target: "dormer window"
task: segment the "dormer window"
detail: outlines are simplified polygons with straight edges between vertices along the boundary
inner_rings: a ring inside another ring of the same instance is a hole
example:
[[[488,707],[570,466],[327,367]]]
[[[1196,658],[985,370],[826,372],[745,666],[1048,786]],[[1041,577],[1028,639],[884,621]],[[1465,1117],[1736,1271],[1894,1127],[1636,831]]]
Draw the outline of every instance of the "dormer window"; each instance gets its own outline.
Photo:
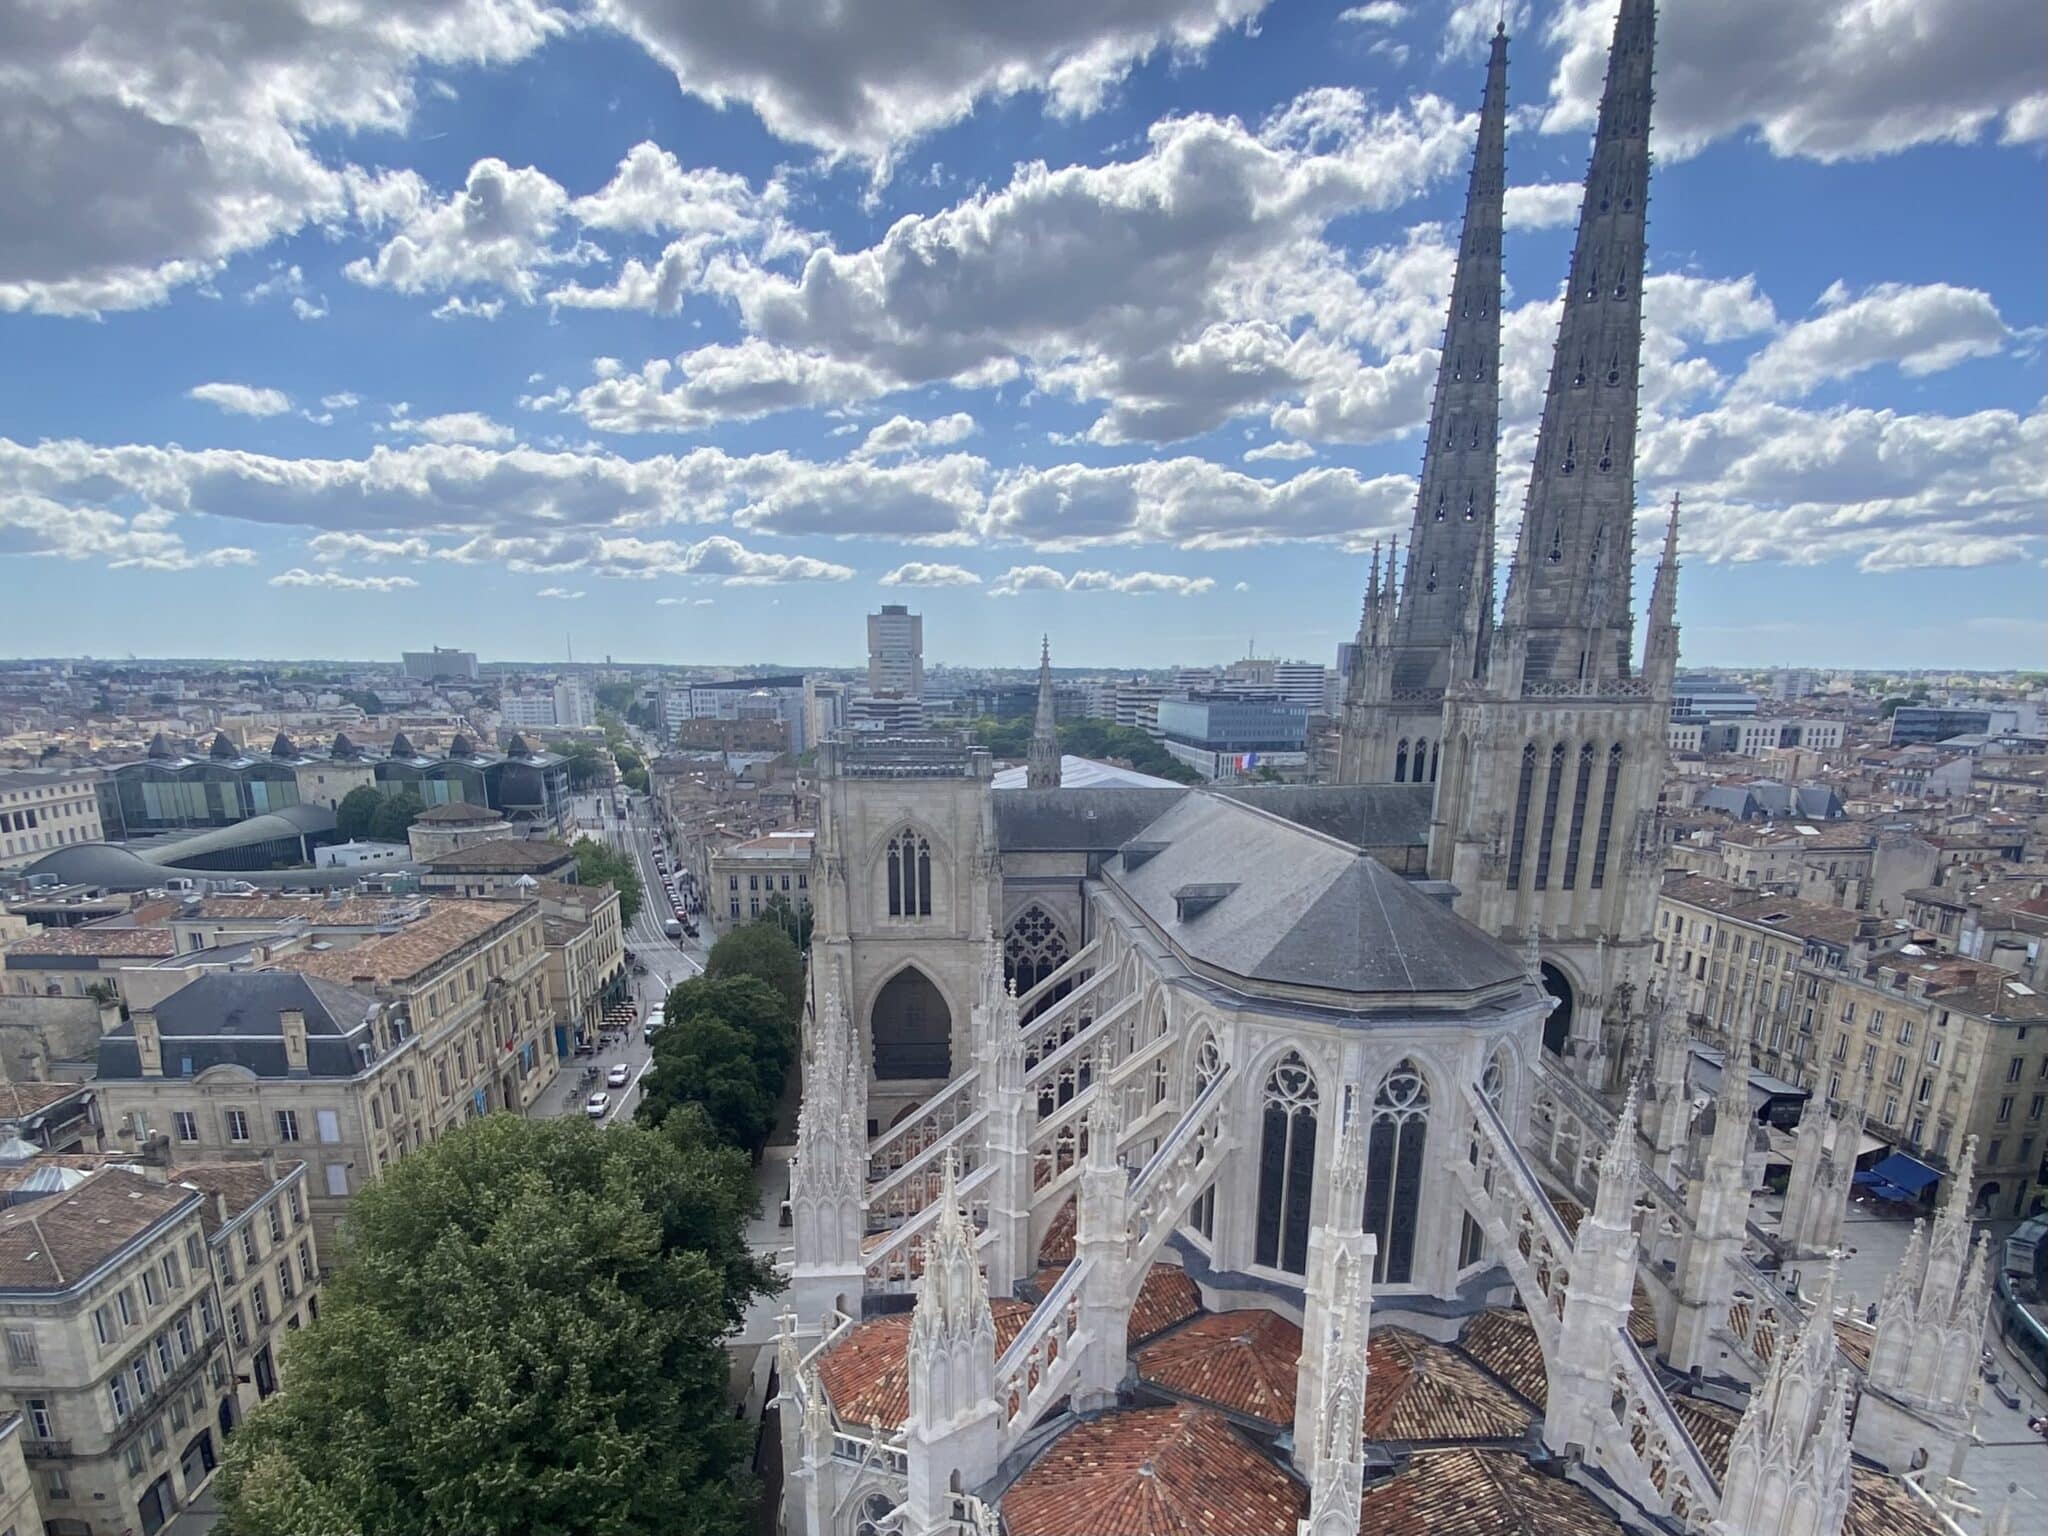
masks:
[[[1219,904],[1239,887],[1233,883],[1205,883],[1184,885],[1173,891],[1177,921],[1184,923],[1194,920]]]

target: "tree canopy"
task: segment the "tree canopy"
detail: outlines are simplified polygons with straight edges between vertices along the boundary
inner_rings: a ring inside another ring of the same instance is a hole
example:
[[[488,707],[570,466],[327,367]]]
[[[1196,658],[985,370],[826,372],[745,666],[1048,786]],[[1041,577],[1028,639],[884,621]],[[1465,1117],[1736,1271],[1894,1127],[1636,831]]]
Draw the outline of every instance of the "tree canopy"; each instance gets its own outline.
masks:
[[[1200,775],[1142,730],[1108,721],[1091,719],[1066,722],[1057,728],[1062,752],[1098,760],[1122,763],[1136,771],[1181,783],[1199,783]],[[975,723],[976,738],[998,756],[1020,758],[1026,753],[1035,722],[1022,717],[1004,721],[984,720]]]
[[[581,791],[610,781],[611,771],[605,751],[594,743],[562,741],[554,744],[553,749],[564,758],[571,790]]]
[[[589,885],[609,884],[619,892],[621,923],[629,925],[641,909],[644,901],[644,890],[635,864],[629,856],[608,844],[586,837],[578,837],[571,847],[577,862],[578,883]]]
[[[392,842],[404,842],[410,826],[426,808],[420,798],[409,791],[402,791],[381,798],[371,822],[372,835],[377,841]]]
[[[377,813],[383,802],[383,797],[373,785],[363,785],[349,791],[336,806],[335,813],[338,834],[346,841],[364,840],[372,836]]]
[[[493,1114],[400,1161],[352,1202],[340,1266],[326,1288],[320,1318],[288,1344],[290,1390],[255,1410],[229,1445],[220,1481],[221,1536],[685,1536],[721,1536],[747,1527],[751,1427],[730,1415],[724,1335],[775,1282],[746,1250],[743,1226],[754,1196],[743,1158],[707,1145],[700,1120],[681,1116],[674,1134]]]
[[[795,944],[777,920],[766,916],[733,929],[717,940],[711,948],[705,966],[706,977],[755,976],[775,989],[784,999],[792,1022],[802,1010],[805,988],[803,959]]]

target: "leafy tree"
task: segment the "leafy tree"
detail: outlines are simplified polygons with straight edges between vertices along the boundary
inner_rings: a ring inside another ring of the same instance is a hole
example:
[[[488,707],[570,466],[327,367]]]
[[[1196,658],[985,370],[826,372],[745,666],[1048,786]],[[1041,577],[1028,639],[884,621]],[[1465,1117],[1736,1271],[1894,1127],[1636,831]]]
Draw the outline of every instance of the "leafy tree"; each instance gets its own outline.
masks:
[[[624,770],[621,776],[622,780],[630,790],[640,793],[647,793],[650,783],[648,771],[641,765]]]
[[[724,1335],[775,1281],[746,1251],[743,1226],[754,1196],[741,1158],[709,1147],[695,1125],[671,1134],[492,1114],[400,1161],[352,1202],[341,1264],[326,1290],[320,1319],[289,1343],[290,1390],[257,1409],[229,1444],[219,1483],[222,1536],[586,1536],[720,1536],[747,1528],[752,1491],[745,1470],[752,1430],[730,1414]]]
[[[793,906],[787,897],[777,893],[765,905],[757,921],[764,923],[772,923],[785,933],[800,952],[807,952],[810,945],[814,924],[813,910],[807,905],[800,907]]]
[[[634,862],[624,853],[608,844],[581,836],[571,846],[576,859],[578,882],[587,885],[610,885],[619,892],[621,923],[629,925],[642,908],[644,901],[644,890]]]
[[[704,968],[707,977],[753,976],[765,982],[785,999],[792,1022],[801,1011],[805,992],[803,958],[787,933],[773,921],[756,920],[726,933],[712,947]]]
[[[664,1021],[672,1026],[692,1017],[713,1017],[736,1028],[747,1039],[761,1089],[772,1100],[780,1096],[797,1051],[796,1019],[784,996],[758,977],[750,974],[714,976],[708,974],[690,978],[672,988],[664,1004]]]
[[[426,808],[419,797],[408,790],[381,798],[371,823],[373,837],[378,841],[403,842],[410,826]]]
[[[375,692],[367,690],[349,690],[345,689],[340,691],[340,696],[344,702],[355,705],[366,715],[376,715],[381,713],[383,709],[382,701]]]
[[[648,702],[636,701],[627,707],[624,717],[627,723],[643,730],[652,731],[656,728],[657,722],[654,706]]]
[[[773,1125],[777,1098],[762,1081],[751,1043],[741,1029],[710,1013],[688,1015],[656,1035],[652,1066],[641,1080],[642,1100],[636,1115],[644,1125],[659,1127],[682,1106],[698,1106],[721,1143],[743,1150],[757,1161]]]
[[[349,791],[336,806],[335,813],[338,833],[346,842],[370,838],[384,797],[373,785],[363,785]]]
[[[594,692],[595,701],[600,708],[614,714],[623,713],[633,701],[633,685],[629,683],[610,683],[597,686]]]
[[[610,777],[604,751],[591,742],[572,743],[564,741],[555,744],[553,749],[564,758],[571,790],[581,791],[606,781]]]

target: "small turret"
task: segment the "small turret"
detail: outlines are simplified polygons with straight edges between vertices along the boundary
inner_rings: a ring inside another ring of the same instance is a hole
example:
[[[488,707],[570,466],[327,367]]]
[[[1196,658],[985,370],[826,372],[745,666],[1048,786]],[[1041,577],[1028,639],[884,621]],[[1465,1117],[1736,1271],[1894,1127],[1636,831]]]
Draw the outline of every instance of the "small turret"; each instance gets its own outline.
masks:
[[[1668,519],[1663,552],[1653,584],[1644,652],[1644,673],[1654,693],[1661,698],[1669,695],[1675,674],[1678,656],[1679,632],[1676,616],[1676,593],[1679,567],[1678,546],[1680,499],[1674,492]]]
[[[1027,768],[1027,787],[1034,790],[1059,788],[1061,784],[1061,765],[1056,716],[1056,701],[1049,659],[1049,637],[1043,637],[1042,644],[1034,728],[1028,751]]]

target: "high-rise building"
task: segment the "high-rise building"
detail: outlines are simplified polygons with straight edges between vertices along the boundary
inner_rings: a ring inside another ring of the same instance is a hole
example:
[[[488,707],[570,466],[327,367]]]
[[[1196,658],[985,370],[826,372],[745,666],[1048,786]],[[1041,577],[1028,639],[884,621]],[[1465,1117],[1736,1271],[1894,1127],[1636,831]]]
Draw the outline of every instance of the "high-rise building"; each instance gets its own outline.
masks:
[[[554,688],[555,724],[569,728],[589,727],[595,723],[595,701],[587,677],[581,673],[564,674]]]
[[[476,680],[479,675],[478,657],[474,652],[436,647],[427,652],[403,652],[401,657],[403,674],[410,680],[424,682],[443,680]]]
[[[879,612],[867,616],[868,646],[868,687],[872,693],[895,693],[914,699],[922,696],[924,681],[921,615],[911,614],[906,605],[884,604]]]

